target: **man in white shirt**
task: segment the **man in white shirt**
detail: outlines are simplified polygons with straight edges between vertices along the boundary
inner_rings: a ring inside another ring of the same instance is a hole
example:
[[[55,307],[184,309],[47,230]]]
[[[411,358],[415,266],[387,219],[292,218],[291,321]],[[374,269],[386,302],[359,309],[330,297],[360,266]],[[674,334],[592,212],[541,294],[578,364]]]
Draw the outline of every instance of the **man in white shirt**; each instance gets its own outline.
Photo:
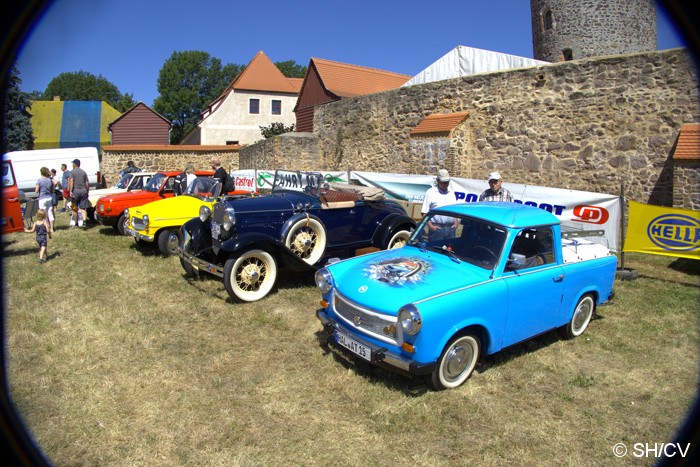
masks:
[[[454,191],[450,187],[450,175],[446,169],[439,169],[438,173],[436,186],[430,188],[426,192],[421,212],[424,215],[433,209],[457,203]],[[428,223],[429,233],[429,241],[437,241],[454,237],[458,223],[456,218],[438,215],[433,217]]]

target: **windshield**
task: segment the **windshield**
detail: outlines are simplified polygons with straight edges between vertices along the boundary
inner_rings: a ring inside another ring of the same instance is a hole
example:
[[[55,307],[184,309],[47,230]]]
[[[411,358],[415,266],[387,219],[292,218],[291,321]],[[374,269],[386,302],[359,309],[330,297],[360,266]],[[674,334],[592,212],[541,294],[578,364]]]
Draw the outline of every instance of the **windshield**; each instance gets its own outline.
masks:
[[[130,174],[125,174],[114,186],[114,188],[122,189],[126,189],[129,184],[130,181],[133,177],[133,173],[128,173]]]
[[[161,173],[157,173],[151,179],[146,186],[145,189],[150,192],[158,192],[163,184],[167,177],[167,176]]]
[[[502,227],[482,220],[464,216],[448,216],[438,211],[431,211],[421,222],[410,238],[407,244],[448,255],[457,261],[464,261],[486,269],[493,269],[498,262],[507,236],[506,230]]]
[[[272,191],[285,190],[303,191],[307,193],[316,192],[322,185],[324,181],[322,173],[312,172],[286,171],[278,171],[275,172],[275,177],[273,183]]]
[[[187,188],[185,194],[206,198],[218,198],[220,189],[220,182],[216,179],[209,177],[198,177],[190,183]]]

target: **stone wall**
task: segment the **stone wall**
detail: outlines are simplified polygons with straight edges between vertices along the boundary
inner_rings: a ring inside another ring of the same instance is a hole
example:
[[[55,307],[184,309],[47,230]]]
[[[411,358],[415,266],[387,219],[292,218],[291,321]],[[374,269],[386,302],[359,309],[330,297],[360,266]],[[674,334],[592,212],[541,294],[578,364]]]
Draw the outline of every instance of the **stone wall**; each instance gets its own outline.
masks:
[[[290,132],[276,137],[267,139],[241,149],[240,158],[240,169],[273,169],[307,170],[322,169],[319,165],[319,158],[318,137],[312,133]]]
[[[331,103],[316,108],[314,122],[318,153],[312,154],[314,144],[305,136],[301,145],[277,144],[281,137],[241,149],[241,168],[252,168],[255,160],[260,168],[293,168],[309,170],[350,170],[415,174],[435,172],[437,166],[447,167],[459,178],[484,179],[489,172],[497,170],[510,182],[614,194],[619,194],[622,184],[628,198],[645,203],[672,205],[674,188],[672,151],[683,123],[700,122],[700,112],[697,73],[685,48],[664,51],[594,58],[469,76],[408,87]],[[450,146],[436,164],[433,150],[426,152],[428,145],[416,143],[409,133],[427,114],[468,112],[470,116],[450,134]],[[691,187],[675,187],[683,191]]]
[[[180,146],[176,145],[164,146],[128,146],[102,146],[100,167],[103,174],[106,178],[107,185],[111,186],[119,180],[119,172],[126,167],[128,160],[134,161],[135,165],[145,171],[183,170],[187,162],[193,162],[196,170],[212,170],[210,163],[211,158],[215,156],[220,158],[224,168],[228,171],[239,169],[239,146]]]
[[[684,190],[675,190],[673,194],[673,207],[700,211],[700,160],[675,160],[673,166],[674,186],[679,187],[684,187]]]

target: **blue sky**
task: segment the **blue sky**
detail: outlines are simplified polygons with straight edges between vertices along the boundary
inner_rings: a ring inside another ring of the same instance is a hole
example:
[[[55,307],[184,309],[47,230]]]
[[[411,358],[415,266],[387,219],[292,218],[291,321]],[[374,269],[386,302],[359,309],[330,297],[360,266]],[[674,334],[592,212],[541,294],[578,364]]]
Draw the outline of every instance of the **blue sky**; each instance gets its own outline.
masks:
[[[314,57],[377,68],[414,76],[457,45],[462,45],[527,57],[533,57],[529,0],[458,1],[450,0],[330,0],[266,1],[206,0],[197,2],[180,0],[56,0],[37,24],[21,49],[17,64],[24,91],[43,91],[51,80],[60,73],[83,71],[102,76],[117,86],[120,92],[133,94],[134,99],[150,106],[158,95],[157,82],[159,70],[174,51],[201,50],[221,60],[222,64],[247,64],[260,49],[274,62],[292,60],[304,66]],[[658,18],[659,50],[683,46],[683,41],[661,11]]]

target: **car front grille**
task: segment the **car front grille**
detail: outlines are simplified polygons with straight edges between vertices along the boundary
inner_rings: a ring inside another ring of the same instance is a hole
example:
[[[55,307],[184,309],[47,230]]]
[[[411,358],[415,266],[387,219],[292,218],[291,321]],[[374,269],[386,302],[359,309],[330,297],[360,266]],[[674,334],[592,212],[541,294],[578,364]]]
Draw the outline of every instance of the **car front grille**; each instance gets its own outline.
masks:
[[[132,217],[132,227],[136,230],[146,230],[147,227],[142,218],[138,217]]]
[[[333,304],[333,308],[336,314],[352,328],[359,329],[377,339],[394,345],[398,345],[398,336],[396,330],[396,326],[397,322],[395,317],[381,314],[360,306],[352,301],[343,296],[336,290],[334,294]]]

